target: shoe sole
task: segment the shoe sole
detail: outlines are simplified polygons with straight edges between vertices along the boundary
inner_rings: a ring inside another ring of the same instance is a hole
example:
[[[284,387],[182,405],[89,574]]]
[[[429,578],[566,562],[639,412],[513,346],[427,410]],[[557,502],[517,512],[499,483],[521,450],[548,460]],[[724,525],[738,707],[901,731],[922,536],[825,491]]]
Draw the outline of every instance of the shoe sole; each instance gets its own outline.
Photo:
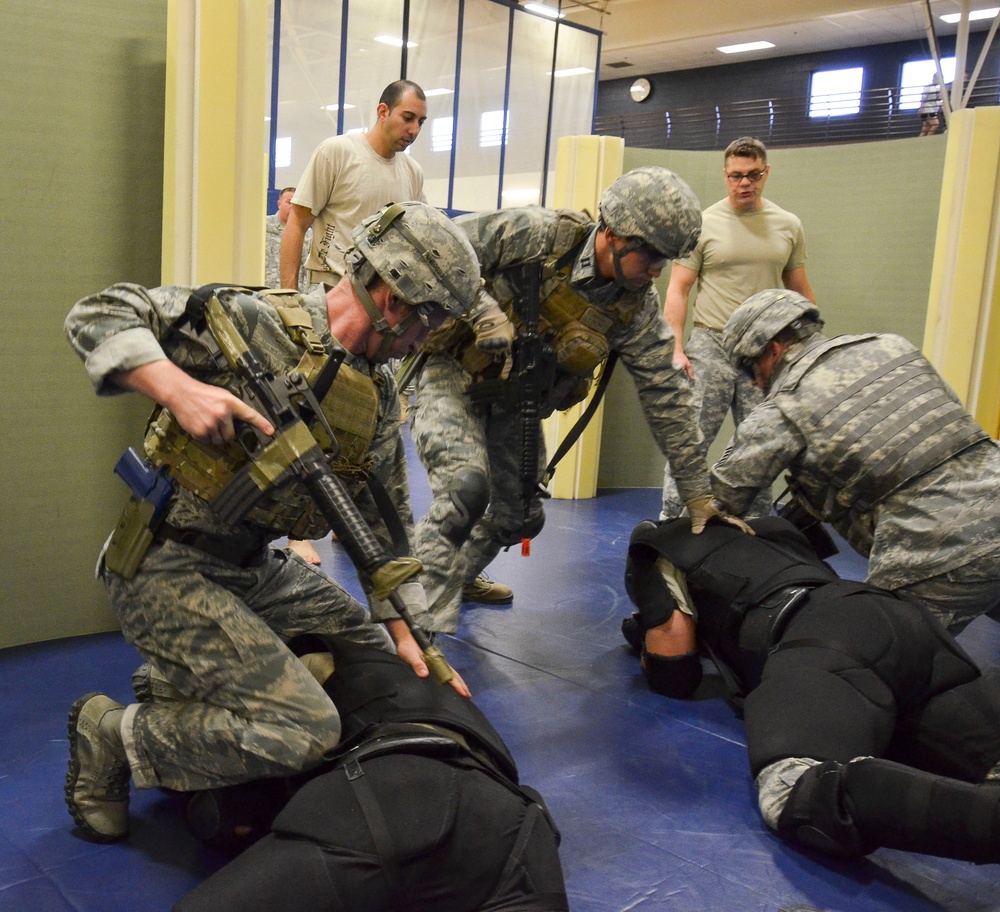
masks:
[[[505,598],[477,598],[463,593],[462,600],[467,602],[471,602],[479,604],[492,605],[503,605],[512,604],[514,597],[512,596]]]
[[[96,696],[102,696],[101,692],[92,692],[81,697],[74,703],[70,711],[68,722],[69,750],[69,764],[64,791],[66,803],[71,816],[86,838],[91,841],[101,843],[111,843],[121,841],[128,834],[111,835],[98,832],[89,825],[77,806],[74,795],[80,772],[80,764],[78,754],[78,727],[79,717],[84,705]]]

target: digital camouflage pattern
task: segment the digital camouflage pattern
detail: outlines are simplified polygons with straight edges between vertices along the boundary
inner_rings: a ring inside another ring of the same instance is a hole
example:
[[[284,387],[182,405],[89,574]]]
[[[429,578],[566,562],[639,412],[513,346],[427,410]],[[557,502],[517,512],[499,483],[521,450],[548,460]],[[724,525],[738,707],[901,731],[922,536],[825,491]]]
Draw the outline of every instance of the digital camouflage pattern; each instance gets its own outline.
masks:
[[[695,248],[701,229],[700,203],[691,188],[677,175],[665,168],[653,166],[635,168],[620,177],[603,193],[599,207],[601,222],[622,238],[640,238],[668,259],[683,257]]]
[[[706,447],[717,437],[731,408],[736,426],[762,401],[762,394],[747,377],[735,369],[726,356],[719,333],[695,326],[684,349],[695,371],[693,387],[700,418],[700,426]],[[668,463],[664,472],[663,497],[661,520],[679,517],[684,507]],[[749,519],[769,516],[771,508],[770,488],[762,491],[747,512]]]
[[[475,578],[503,546],[518,539],[524,513],[519,479],[520,443],[517,414],[501,402],[476,410],[465,394],[469,379],[449,354],[432,355],[418,379],[413,424],[414,442],[430,478],[435,503],[417,526],[416,551],[425,568],[425,583],[437,631],[454,632],[458,622],[461,582]],[[628,323],[615,322],[606,339],[634,380],[646,419],[655,440],[673,468],[685,502],[708,492],[708,475],[690,386],[670,368],[674,337],[662,317],[658,296],[653,285],[631,292],[600,278],[595,267],[595,225],[579,249],[568,279],[573,291],[610,313],[617,309],[631,314]],[[461,216],[456,221],[467,233],[477,253],[488,292],[500,301],[509,298],[504,271],[526,262],[546,260],[555,247],[561,222],[557,212],[536,206]],[[441,524],[453,509],[447,485],[463,468],[489,469],[491,506],[460,553],[441,532]]]
[[[793,487],[814,511],[822,512],[857,551],[869,559],[868,582],[890,590],[902,590],[923,603],[954,632],[980,613],[991,613],[1000,620],[1000,452],[981,430],[962,439],[978,441],[882,497],[878,492],[895,481],[896,464],[883,458],[908,435],[929,447],[952,448],[956,437],[979,427],[960,409],[961,419],[940,429],[934,423],[939,414],[954,414],[955,396],[905,339],[889,334],[837,338],[838,345],[804,368],[796,383],[791,374],[811,349],[830,342],[819,332],[807,340],[792,345],[776,372],[764,401],[738,427],[732,449],[712,470],[713,490],[726,506],[738,515],[746,511],[756,493],[787,470]],[[853,418],[840,423],[837,433],[815,430],[823,425],[809,413],[825,400],[842,398],[845,415],[853,414],[866,395],[865,375],[878,376],[889,362],[910,351],[916,356],[911,362],[920,369],[921,392],[902,403],[889,405],[894,421],[884,421],[872,432],[850,436]],[[834,478],[835,466],[847,467],[849,458],[852,469]],[[835,506],[846,490],[850,492],[845,503]]]
[[[264,285],[269,288],[281,288],[280,267],[280,252],[281,240],[284,226],[277,213],[265,217],[265,272]],[[305,265],[312,238],[311,229],[307,229],[303,243],[302,264],[300,268],[298,279],[298,289],[304,291],[308,289],[309,285],[308,274]]]
[[[284,772],[313,762],[338,739],[339,725],[334,707],[281,642],[305,632],[337,634],[393,651],[388,633],[370,621],[363,606],[322,572],[289,555],[268,548],[269,534],[245,522],[232,527],[223,523],[202,500],[180,488],[168,510],[167,521],[179,529],[205,532],[249,556],[244,569],[170,540],[152,546],[132,581],[106,570],[102,576],[125,636],[190,701],[181,707],[129,709],[125,728],[130,760],[138,786],[160,785],[181,790],[211,787]],[[193,288],[116,285],[75,304],[64,327],[98,394],[121,393],[109,375],[167,358],[200,380],[239,392],[235,374],[221,367],[181,319]],[[216,294],[262,365],[278,373],[297,366],[303,350],[287,334],[275,308],[262,298],[233,288]],[[406,525],[412,527],[404,453],[399,432],[399,398],[390,374],[354,357],[351,366],[374,375],[380,399],[379,418],[371,450],[371,467],[383,480]],[[323,293],[301,297],[321,341],[332,347]],[[358,507],[384,544],[390,539],[369,495],[356,490]]]

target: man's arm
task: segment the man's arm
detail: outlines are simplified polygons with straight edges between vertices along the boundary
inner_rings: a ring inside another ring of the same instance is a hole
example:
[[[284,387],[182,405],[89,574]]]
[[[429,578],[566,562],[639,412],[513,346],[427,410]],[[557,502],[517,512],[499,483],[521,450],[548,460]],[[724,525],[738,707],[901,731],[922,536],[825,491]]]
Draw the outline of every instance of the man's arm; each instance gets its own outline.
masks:
[[[729,511],[737,515],[743,515],[751,505],[760,490],[769,489],[772,484],[806,449],[806,441],[798,430],[773,403],[766,401],[759,405],[744,419],[736,430],[732,444],[711,471],[712,491]]]
[[[796,292],[804,296],[812,303],[816,304],[815,295],[806,274],[806,267],[804,265],[791,269],[785,270],[782,274],[782,280],[785,288]]]
[[[689,378],[694,379],[693,369],[684,351],[684,332],[687,319],[689,295],[698,276],[698,272],[675,262],[672,268],[670,280],[666,294],[663,314],[674,335],[674,345],[673,362],[678,368],[686,371]]]
[[[314,222],[315,217],[307,207],[292,203],[290,207],[289,215],[282,235],[280,251],[280,267],[281,283],[283,288],[298,289],[299,273],[301,267],[303,247],[306,232]]]
[[[234,420],[249,422],[270,437],[275,431],[270,422],[248,405],[225,389],[195,380],[169,360],[158,360],[130,370],[111,373],[109,379],[122,388],[138,392],[171,411],[185,430],[201,443],[220,447],[235,437]]]

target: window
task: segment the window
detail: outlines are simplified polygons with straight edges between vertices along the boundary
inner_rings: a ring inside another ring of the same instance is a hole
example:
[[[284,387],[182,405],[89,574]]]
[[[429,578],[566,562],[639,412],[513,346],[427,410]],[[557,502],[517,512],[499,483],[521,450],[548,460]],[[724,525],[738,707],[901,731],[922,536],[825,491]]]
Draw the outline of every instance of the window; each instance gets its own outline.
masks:
[[[916,110],[920,105],[923,88],[933,83],[937,76],[936,68],[932,59],[905,62],[901,70],[899,110]],[[954,78],[955,68],[955,57],[941,58],[942,73],[946,83],[950,83]]]
[[[431,124],[431,148],[433,152],[450,152],[452,148],[453,127],[454,121],[453,116],[433,118]]]
[[[291,160],[291,136],[286,137],[277,137],[275,141],[275,157],[274,168],[281,168],[290,166]]]
[[[509,137],[509,121],[505,130],[504,123],[507,112],[503,110],[483,112],[481,116],[480,133],[480,147],[488,147],[506,145]]]
[[[809,116],[814,118],[846,116],[859,113],[862,82],[864,70],[860,67],[837,70],[819,71],[813,73],[811,80]]]

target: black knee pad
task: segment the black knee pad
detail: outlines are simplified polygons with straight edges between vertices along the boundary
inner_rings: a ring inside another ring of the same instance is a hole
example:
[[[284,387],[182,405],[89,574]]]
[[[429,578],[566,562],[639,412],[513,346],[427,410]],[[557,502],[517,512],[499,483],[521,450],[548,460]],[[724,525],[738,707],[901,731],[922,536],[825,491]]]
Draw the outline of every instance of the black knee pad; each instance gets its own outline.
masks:
[[[871,851],[875,846],[866,846],[843,795],[843,777],[845,766],[835,761],[827,761],[807,770],[796,782],[778,819],[778,832],[783,838],[800,843],[838,858],[848,859],[861,857]]]
[[[461,546],[468,538],[474,526],[484,513],[489,502],[489,483],[486,475],[478,470],[466,468],[457,473],[447,493],[452,502],[453,512],[441,524],[442,534],[457,547]]]
[[[659,694],[676,699],[689,699],[701,683],[703,672],[699,653],[694,651],[678,656],[667,657],[648,653],[643,648],[642,659],[643,669],[649,688]]]

